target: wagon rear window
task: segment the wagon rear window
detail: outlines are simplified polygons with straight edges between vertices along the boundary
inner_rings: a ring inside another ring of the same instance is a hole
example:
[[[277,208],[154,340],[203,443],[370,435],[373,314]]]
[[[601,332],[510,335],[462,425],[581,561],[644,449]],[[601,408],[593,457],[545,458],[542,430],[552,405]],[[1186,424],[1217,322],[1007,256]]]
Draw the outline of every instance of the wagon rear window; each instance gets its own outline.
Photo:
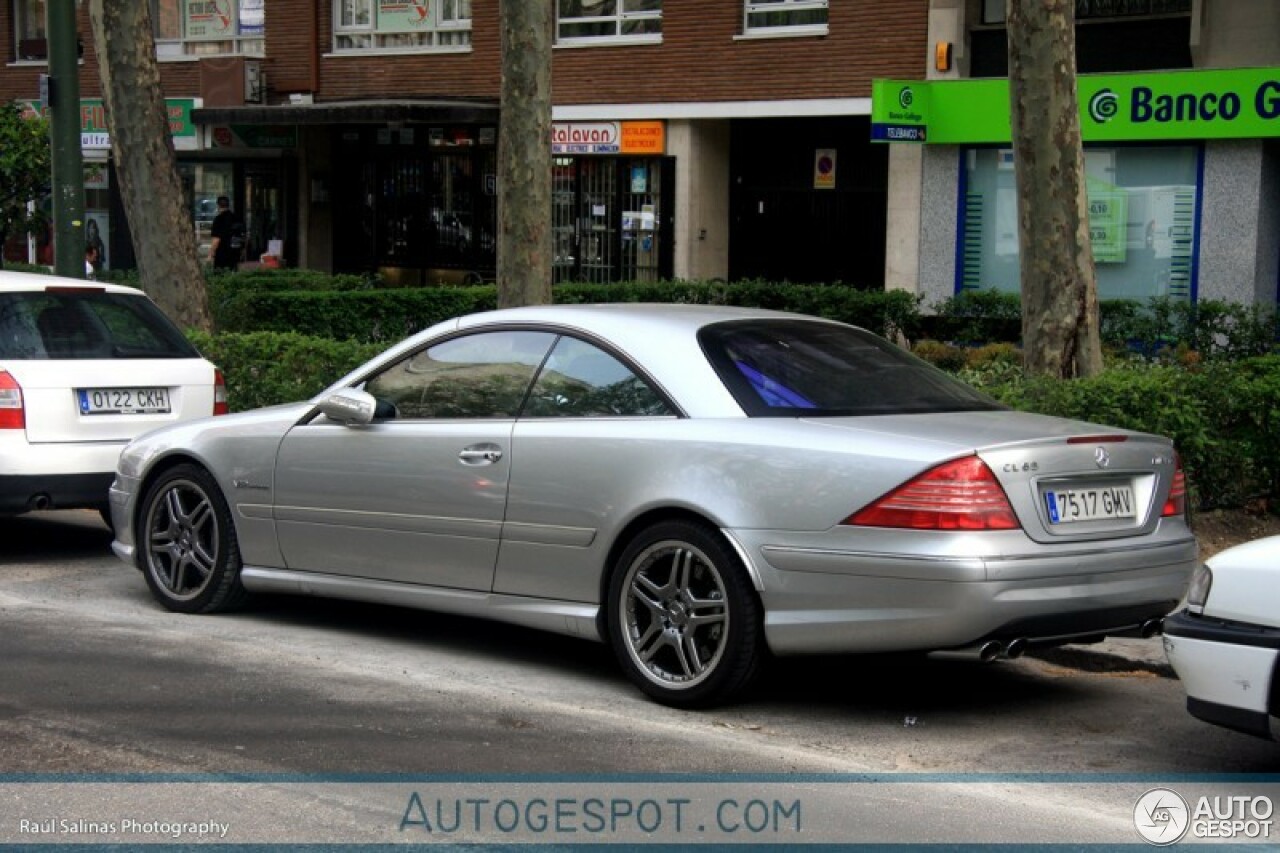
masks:
[[[22,360],[111,359],[129,358],[195,358],[198,354],[177,328],[145,296],[97,291],[60,290],[0,293],[0,358]]]

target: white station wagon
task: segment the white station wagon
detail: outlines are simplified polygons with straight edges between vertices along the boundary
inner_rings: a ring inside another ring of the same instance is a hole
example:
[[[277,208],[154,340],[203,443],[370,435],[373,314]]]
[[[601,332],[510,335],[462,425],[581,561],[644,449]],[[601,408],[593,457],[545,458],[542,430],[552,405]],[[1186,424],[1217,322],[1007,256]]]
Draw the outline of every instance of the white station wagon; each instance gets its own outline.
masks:
[[[135,288],[34,274],[0,271],[0,515],[46,509],[107,508],[109,488],[120,452],[130,440],[153,428],[228,411],[222,375],[205,360],[145,294]]]

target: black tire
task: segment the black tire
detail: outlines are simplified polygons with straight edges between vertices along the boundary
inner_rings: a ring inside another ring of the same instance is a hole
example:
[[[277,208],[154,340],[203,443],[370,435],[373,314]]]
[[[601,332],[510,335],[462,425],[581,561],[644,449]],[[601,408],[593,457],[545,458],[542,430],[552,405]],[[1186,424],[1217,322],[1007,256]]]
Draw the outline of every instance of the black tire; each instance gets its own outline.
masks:
[[[147,583],[156,599],[169,610],[186,613],[209,613],[234,609],[248,597],[240,579],[241,559],[229,508],[215,480],[204,468],[184,463],[165,472],[147,489],[135,539]]]
[[[606,612],[610,642],[627,677],[654,700],[676,707],[704,707],[725,702],[743,690],[754,676],[763,656],[762,608],[740,559],[714,530],[687,520],[661,522],[643,531],[625,549],[611,572]]]

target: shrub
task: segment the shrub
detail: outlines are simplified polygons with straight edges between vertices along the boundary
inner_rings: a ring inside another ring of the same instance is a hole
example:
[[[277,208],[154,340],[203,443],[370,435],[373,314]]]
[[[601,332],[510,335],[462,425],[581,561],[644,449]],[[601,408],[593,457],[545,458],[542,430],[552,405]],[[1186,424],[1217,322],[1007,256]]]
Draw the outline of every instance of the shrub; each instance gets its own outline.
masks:
[[[264,332],[211,335],[193,330],[188,332],[188,337],[204,356],[220,367],[227,381],[229,408],[236,411],[306,399],[314,395],[382,350],[381,346],[345,341],[337,341],[291,333]]]
[[[232,288],[229,282],[213,305],[217,329],[228,332],[285,331],[342,339],[390,342],[446,319],[496,308],[497,297],[494,285],[431,287],[427,288],[292,290],[273,286],[263,291],[250,286]],[[562,304],[633,302],[716,304],[782,309],[853,323],[890,336],[911,335],[918,324],[917,298],[904,292],[860,291],[838,286],[663,281],[650,283],[610,284],[564,284],[554,287],[553,300]]]
[[[1002,374],[962,373],[963,378],[1014,408],[1165,435],[1172,439],[1182,458],[1198,507],[1238,506],[1262,495],[1272,502],[1280,500],[1280,445],[1273,437],[1280,433],[1280,356],[1270,355],[1233,362],[1222,359],[1191,370],[1172,364],[1131,363],[1110,368],[1096,378],[1067,381]]]
[[[966,365],[966,352],[964,348],[930,339],[915,342],[912,348],[913,353],[919,357],[944,370],[954,372],[961,370]]]

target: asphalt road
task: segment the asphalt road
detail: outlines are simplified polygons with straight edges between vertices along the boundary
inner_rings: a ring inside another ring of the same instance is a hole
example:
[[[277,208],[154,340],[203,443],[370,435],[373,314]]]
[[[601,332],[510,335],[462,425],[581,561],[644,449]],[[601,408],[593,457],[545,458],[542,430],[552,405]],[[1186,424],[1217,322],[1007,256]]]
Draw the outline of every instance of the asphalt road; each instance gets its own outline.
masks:
[[[1132,781],[1139,794],[1148,779],[1199,774],[1280,774],[1280,746],[1205,725],[1187,715],[1179,683],[1145,669],[1081,668],[1031,657],[995,665],[910,658],[813,658],[776,661],[747,700],[733,707],[694,713],[666,709],[646,700],[623,679],[605,647],[518,628],[429,613],[301,598],[265,598],[236,614],[198,617],[170,614],[153,602],[140,573],[110,555],[110,535],[92,513],[67,512],[0,520],[0,784],[56,781],[66,774],[241,774],[245,779],[292,780],[374,773],[380,779],[527,774],[613,779],[622,774],[722,774],[768,781],[839,773],[943,785],[975,777],[958,802],[974,804],[947,822],[912,823],[911,840],[986,840],[1011,800],[1032,811],[1045,840],[1107,840],[1131,825],[1132,785],[1117,795],[1108,783]],[[859,787],[858,826],[875,835],[912,810],[902,785]],[[12,834],[21,809],[0,795],[0,842],[31,840]],[[1008,774],[1052,774],[1011,799]],[[1126,800],[1118,815],[1099,816],[1109,800]],[[338,828],[327,835],[316,822],[317,839],[346,838]],[[828,787],[813,795],[819,805],[837,794]],[[277,824],[263,817],[256,841]],[[829,820],[854,820],[842,805]],[[832,840],[863,838],[845,828]]]

